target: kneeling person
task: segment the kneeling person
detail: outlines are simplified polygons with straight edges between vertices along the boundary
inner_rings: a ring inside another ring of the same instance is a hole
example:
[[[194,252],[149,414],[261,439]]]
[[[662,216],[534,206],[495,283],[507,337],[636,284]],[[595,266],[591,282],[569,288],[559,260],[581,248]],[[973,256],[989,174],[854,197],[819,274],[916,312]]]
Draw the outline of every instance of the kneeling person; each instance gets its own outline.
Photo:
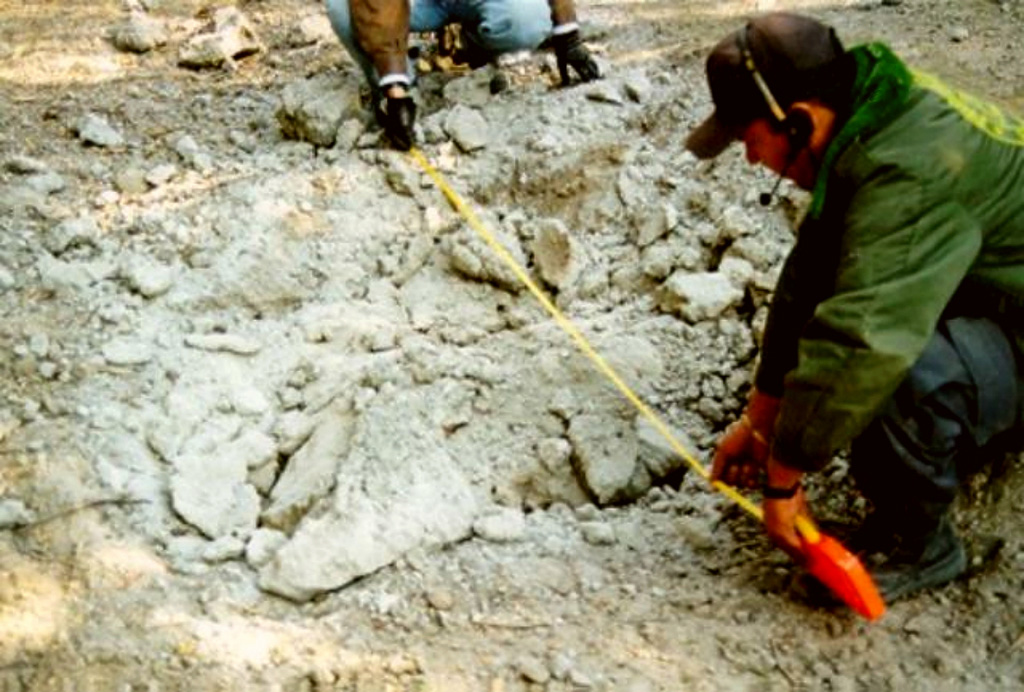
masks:
[[[597,65],[580,38],[573,0],[327,0],[328,13],[335,33],[362,69],[371,88],[375,115],[396,147],[407,150],[412,146],[415,105],[409,93],[414,76],[407,54],[409,32],[435,32],[450,24],[461,24],[463,39],[485,63],[503,53],[535,49],[549,37],[556,54],[561,78],[565,84],[570,80],[570,67],[586,82],[600,77]],[[471,66],[478,66],[479,57],[470,61]]]

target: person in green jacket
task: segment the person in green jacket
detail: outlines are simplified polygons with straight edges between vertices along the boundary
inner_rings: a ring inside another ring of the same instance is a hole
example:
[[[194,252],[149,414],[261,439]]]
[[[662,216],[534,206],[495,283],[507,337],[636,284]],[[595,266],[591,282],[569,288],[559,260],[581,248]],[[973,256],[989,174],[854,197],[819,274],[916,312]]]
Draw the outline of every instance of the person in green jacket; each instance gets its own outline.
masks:
[[[836,453],[849,448],[851,472],[874,510],[852,543],[879,558],[868,565],[884,598],[891,600],[953,580],[967,570],[965,551],[949,516],[961,476],[1020,429],[1024,395],[1024,123],[985,102],[953,90],[934,77],[911,70],[885,45],[876,43],[845,49],[832,29],[806,16],[774,12],[757,18],[721,41],[707,58],[706,72],[715,108],[713,114],[689,134],[686,147],[700,158],[716,157],[733,141],[743,141],[749,163],[763,165],[813,194],[774,293],[753,388],[743,414],[720,436],[712,463],[711,478],[746,487],[761,484],[766,531],[778,546],[799,557],[801,544],[794,519],[809,512],[801,485],[803,474],[821,469]]]

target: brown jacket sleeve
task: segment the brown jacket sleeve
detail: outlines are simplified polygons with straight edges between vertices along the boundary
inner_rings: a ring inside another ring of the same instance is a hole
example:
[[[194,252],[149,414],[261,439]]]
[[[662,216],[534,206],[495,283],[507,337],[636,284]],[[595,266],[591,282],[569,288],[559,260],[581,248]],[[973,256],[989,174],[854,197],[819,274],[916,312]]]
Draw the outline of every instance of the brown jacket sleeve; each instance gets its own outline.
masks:
[[[551,8],[553,26],[557,26],[570,23],[577,21],[575,9],[574,0],[549,0],[549,4]]]
[[[380,76],[391,74],[407,74],[407,56],[410,16],[410,0],[349,0],[350,9],[355,37],[361,48],[367,53]]]

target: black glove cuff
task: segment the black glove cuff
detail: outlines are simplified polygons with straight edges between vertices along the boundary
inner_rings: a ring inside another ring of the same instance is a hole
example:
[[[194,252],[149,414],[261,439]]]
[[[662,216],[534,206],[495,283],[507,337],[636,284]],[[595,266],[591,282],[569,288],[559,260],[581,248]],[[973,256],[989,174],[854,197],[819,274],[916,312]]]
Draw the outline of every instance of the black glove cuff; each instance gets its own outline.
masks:
[[[780,488],[771,486],[766,483],[762,487],[762,498],[769,500],[783,500],[792,499],[796,494],[802,485],[798,482],[789,488]]]
[[[582,44],[578,28],[574,30],[552,36],[552,44],[556,51],[567,51]]]

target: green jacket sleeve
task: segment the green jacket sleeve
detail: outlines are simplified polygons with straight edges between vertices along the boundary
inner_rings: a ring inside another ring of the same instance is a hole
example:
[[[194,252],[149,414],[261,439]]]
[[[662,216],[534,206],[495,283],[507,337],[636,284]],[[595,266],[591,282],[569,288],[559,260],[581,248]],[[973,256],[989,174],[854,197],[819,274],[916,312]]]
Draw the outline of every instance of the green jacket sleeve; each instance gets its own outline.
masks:
[[[857,187],[845,214],[833,291],[819,303],[799,335],[796,366],[786,375],[773,452],[784,465],[815,471],[854,439],[869,423],[923,351],[949,301],[976,258],[981,246],[981,230],[958,202],[930,193],[927,182],[906,174],[897,166],[881,166]]]
[[[755,384],[758,390],[775,397],[782,397],[785,377],[797,364],[798,341],[802,330],[812,317],[816,306],[833,288],[835,277],[835,244],[839,234],[822,222],[805,219],[797,234],[797,241],[787,257],[775,288],[763,338]]]

